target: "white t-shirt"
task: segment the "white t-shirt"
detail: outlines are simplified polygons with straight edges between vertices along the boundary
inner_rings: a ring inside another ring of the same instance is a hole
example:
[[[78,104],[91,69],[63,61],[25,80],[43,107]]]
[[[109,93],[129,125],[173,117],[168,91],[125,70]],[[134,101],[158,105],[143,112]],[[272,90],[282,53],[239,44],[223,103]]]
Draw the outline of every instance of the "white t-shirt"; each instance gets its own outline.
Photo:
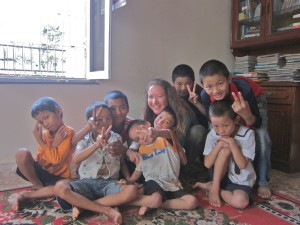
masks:
[[[86,178],[96,178],[101,177],[105,179],[109,178],[118,179],[119,175],[120,167],[120,156],[111,156],[108,151],[107,147],[99,148],[91,155],[88,158],[81,162],[78,172],[81,179]],[[75,155],[79,151],[87,148],[95,143],[92,137],[92,132],[89,132],[77,145]],[[110,137],[108,143],[118,142],[122,143],[122,139],[120,135],[110,130]],[[98,176],[98,172],[103,165],[107,167],[109,174],[105,176]]]
[[[228,176],[230,180],[234,183],[248,186],[252,187],[254,185],[256,178],[256,174],[251,161],[254,160],[255,154],[255,132],[251,129],[241,125],[238,131],[234,138],[241,150],[244,156],[250,159],[245,169],[240,169],[240,174],[236,174],[235,169],[235,163],[232,156],[229,162],[228,169]],[[208,155],[212,151],[220,137],[213,129],[208,133],[203,154]]]

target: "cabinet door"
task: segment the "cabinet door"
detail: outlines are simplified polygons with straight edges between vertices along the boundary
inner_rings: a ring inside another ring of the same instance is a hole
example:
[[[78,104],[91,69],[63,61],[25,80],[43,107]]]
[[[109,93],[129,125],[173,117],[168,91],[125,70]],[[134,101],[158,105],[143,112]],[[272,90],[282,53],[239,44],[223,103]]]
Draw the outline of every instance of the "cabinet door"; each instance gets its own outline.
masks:
[[[263,38],[263,34],[262,32],[263,28],[262,7],[263,1],[259,0],[233,0],[232,3],[232,44],[231,42],[232,47],[237,47],[248,46],[254,43],[260,43]]]
[[[267,12],[267,31],[266,40],[271,41],[282,41],[286,43],[288,41],[292,41],[299,42],[300,34],[300,0],[267,0],[267,6],[266,4]]]
[[[272,168],[274,168],[287,171],[289,160],[290,150],[291,142],[290,144],[291,129],[290,131],[291,125],[291,119],[292,105],[284,105],[269,103],[268,106],[268,128],[272,143],[271,159],[272,161]]]

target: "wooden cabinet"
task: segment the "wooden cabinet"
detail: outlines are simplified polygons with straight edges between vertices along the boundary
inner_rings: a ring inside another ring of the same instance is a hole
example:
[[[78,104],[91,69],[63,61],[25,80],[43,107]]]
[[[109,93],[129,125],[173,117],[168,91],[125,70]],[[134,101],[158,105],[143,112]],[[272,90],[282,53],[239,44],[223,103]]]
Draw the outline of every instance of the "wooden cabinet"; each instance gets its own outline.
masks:
[[[292,82],[272,82],[268,81],[260,84],[264,89],[268,99],[268,126],[269,132],[272,142],[271,158],[272,164],[272,168],[278,169],[287,172],[293,172],[300,171],[300,83]]]
[[[294,0],[232,0],[232,25],[231,48],[235,56],[252,55],[260,55],[272,53],[293,53],[300,52],[300,1]]]

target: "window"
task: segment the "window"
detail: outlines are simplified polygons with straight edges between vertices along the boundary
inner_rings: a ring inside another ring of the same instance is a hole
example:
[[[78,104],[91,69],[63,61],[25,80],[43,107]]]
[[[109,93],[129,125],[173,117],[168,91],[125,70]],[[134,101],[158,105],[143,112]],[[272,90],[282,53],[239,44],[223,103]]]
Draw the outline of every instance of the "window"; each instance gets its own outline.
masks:
[[[1,2],[0,13],[0,82],[27,82],[31,83],[50,82],[94,82],[96,80],[109,78],[110,56],[110,28],[111,0],[28,0],[11,0]]]

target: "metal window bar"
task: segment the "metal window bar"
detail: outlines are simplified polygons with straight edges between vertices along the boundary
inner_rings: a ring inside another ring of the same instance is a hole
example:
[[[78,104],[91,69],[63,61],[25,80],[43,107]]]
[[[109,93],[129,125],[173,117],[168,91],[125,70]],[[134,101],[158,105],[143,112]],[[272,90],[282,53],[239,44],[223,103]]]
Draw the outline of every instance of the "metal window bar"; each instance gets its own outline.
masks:
[[[65,49],[49,48],[49,46],[36,45],[37,46],[29,45],[30,46],[11,44],[0,44],[0,48],[2,48],[3,58],[0,58],[0,61],[4,61],[2,65],[0,63],[0,76],[8,76],[6,75],[15,76],[43,76],[59,77],[63,76],[67,72],[63,70],[64,59],[64,54],[66,51]],[[34,62],[34,53],[38,54],[38,62]],[[60,66],[62,68],[58,68],[58,63],[59,59],[61,61]],[[45,64],[45,68],[41,67],[43,60]],[[59,58],[57,52],[61,52],[61,58]],[[21,65],[21,69],[16,67],[19,63]],[[41,58],[46,55],[45,59]],[[38,69],[33,68],[38,66]],[[20,55],[18,50],[22,53]],[[8,63],[12,61],[12,64]],[[9,56],[12,55],[12,57]]]

